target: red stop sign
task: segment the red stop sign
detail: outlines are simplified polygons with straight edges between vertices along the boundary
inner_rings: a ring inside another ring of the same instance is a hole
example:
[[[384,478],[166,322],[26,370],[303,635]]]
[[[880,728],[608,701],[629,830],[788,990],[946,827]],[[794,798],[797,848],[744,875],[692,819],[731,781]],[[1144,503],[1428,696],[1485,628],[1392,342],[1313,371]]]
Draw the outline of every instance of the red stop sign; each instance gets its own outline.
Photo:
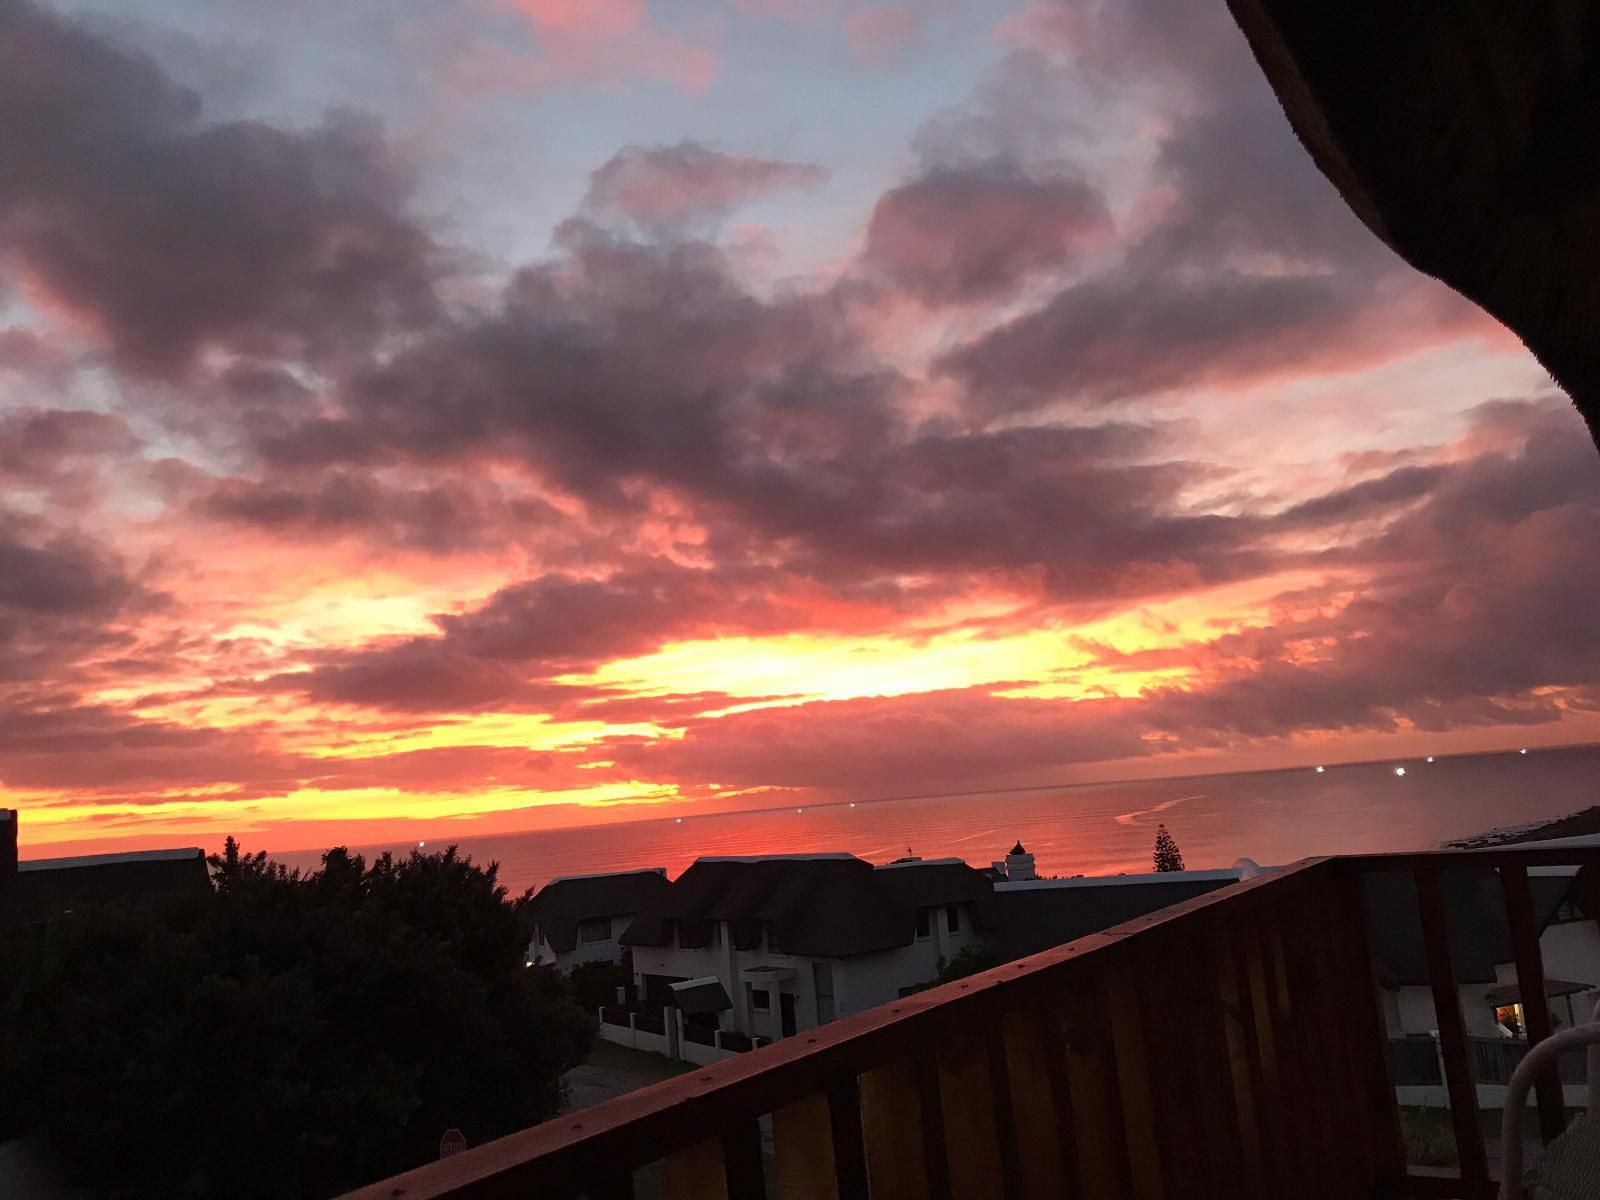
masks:
[[[444,1159],[465,1151],[468,1147],[467,1140],[461,1131],[456,1128],[451,1128],[444,1133],[440,1140],[439,1149],[439,1158]]]

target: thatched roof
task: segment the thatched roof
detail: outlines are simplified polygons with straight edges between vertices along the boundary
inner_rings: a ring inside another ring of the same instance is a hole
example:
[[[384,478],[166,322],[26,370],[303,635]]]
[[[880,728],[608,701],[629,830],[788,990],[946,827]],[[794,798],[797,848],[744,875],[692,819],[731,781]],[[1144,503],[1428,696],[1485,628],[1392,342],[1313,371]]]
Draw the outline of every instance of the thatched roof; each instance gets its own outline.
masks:
[[[1328,5],[1291,0],[1229,0],[1229,5],[1301,141],[1356,214],[1406,261],[1463,293],[1516,332],[1573,399],[1600,444],[1600,439],[1600,163],[1600,7],[1587,0],[1372,0]]]

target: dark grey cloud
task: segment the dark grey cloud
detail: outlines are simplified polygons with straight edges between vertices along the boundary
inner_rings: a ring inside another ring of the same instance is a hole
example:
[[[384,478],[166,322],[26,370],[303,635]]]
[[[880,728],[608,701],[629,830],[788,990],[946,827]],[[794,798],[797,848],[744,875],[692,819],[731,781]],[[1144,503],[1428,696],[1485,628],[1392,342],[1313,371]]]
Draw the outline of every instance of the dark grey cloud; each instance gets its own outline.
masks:
[[[563,523],[564,517],[548,503],[533,497],[509,495],[492,483],[464,480],[412,483],[387,482],[361,472],[337,469],[304,477],[218,480],[195,502],[198,513],[209,520],[256,529],[284,537],[326,541],[348,536],[377,546],[413,549],[440,555],[478,550],[533,538],[540,529]]]
[[[780,787],[904,793],[1029,772],[1057,770],[1074,764],[1150,754],[1153,748],[1141,740],[1134,704],[1123,701],[1062,701],[1004,698],[982,688],[893,697],[872,697],[745,712],[688,723],[682,739],[609,739],[600,747],[622,776],[688,784],[714,780],[726,788]]]
[[[1088,245],[1111,234],[1111,221],[1104,200],[1090,184],[1075,176],[1034,173],[1002,160],[931,171],[885,193],[876,204],[869,223],[863,262],[872,273],[930,302],[974,302],[1002,297],[1024,280],[1070,263]]]
[[[161,606],[166,599],[133,577],[120,557],[90,536],[36,516],[0,510],[0,688],[47,678],[61,684],[76,673],[77,664],[90,655],[110,653],[130,641],[126,626],[139,615]]]
[[[291,131],[252,121],[207,122],[197,94],[175,84],[151,59],[27,0],[0,0],[0,142],[0,255],[22,266],[51,298],[97,325],[122,363],[159,373],[183,367],[203,346],[322,359],[352,351],[387,333],[435,317],[433,284],[440,252],[403,211],[408,182],[374,121],[352,113],[335,114],[313,128]]]
[[[821,166],[729,154],[690,140],[671,145],[625,147],[592,173],[582,207],[586,213],[600,218],[623,217],[651,231],[670,231],[701,221],[722,218],[738,207],[782,189],[815,187],[828,177]]]
[[[552,574],[506,586],[473,609],[435,615],[438,635],[405,638],[367,647],[323,652],[314,658],[309,671],[275,676],[271,686],[303,692],[317,700],[403,710],[452,711],[495,707],[533,711],[569,710],[580,703],[613,697],[608,689],[557,683],[558,677],[591,669],[608,660],[647,653],[670,640],[717,636],[721,633],[787,632],[803,626],[805,616],[780,597],[777,574],[741,579],[736,572],[655,567],[592,580]]]
[[[1055,71],[1077,80],[1079,105],[1085,95],[1114,115],[1117,97],[1138,91],[1162,124],[1143,211],[1112,261],[1066,281],[1052,298],[949,353],[939,367],[968,388],[978,412],[1008,413],[1060,403],[1092,406],[1195,386],[1239,384],[1359,367],[1414,351],[1435,339],[1490,327],[1486,318],[1448,290],[1416,275],[1365,230],[1303,152],[1227,11],[1149,2],[1067,1],[1034,10],[1031,31],[1045,48],[1056,41]],[[1017,111],[1026,121],[1039,105],[1032,96],[1005,94],[1000,111]],[[925,131],[936,145],[949,141],[948,120]],[[992,95],[973,101],[980,112],[996,105]],[[1092,152],[1068,150],[1070,159],[1095,161]]]
[[[992,412],[1034,408],[1060,400],[1095,405],[1185,386],[1232,383],[1291,373],[1314,358],[1333,357],[1352,320],[1362,317],[1368,300],[1357,281],[1334,273],[1309,276],[1261,276],[1219,271],[1205,278],[1111,276],[1070,285],[1041,307],[1005,323],[944,357],[939,368],[964,382],[977,405]]]

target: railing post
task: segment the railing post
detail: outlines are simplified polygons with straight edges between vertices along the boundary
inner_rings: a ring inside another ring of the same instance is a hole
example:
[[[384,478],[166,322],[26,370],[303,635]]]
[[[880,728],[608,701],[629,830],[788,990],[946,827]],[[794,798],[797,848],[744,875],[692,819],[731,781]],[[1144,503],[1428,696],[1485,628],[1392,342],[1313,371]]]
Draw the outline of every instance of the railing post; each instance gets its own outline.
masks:
[[[713,1031],[713,1046],[716,1052],[718,1062],[723,1057],[722,1036],[722,1032],[720,1027]]]
[[[1525,1032],[1530,1049],[1549,1036],[1551,1031],[1541,951],[1527,868],[1519,864],[1499,868],[1526,1028]],[[1547,1146],[1565,1127],[1564,1097],[1556,1069],[1553,1064],[1538,1075],[1535,1084],[1542,1140]]]
[[[636,1012],[630,1011],[628,1015],[630,1034],[630,1044],[632,1048],[637,1049],[638,1045],[637,1035]]]
[[[1430,865],[1416,868],[1414,878],[1437,1025],[1441,1041],[1452,1120],[1463,1183],[1487,1185],[1490,1181],[1485,1147],[1478,1109],[1477,1090],[1471,1075],[1457,984],[1448,936],[1447,913],[1439,867]]]

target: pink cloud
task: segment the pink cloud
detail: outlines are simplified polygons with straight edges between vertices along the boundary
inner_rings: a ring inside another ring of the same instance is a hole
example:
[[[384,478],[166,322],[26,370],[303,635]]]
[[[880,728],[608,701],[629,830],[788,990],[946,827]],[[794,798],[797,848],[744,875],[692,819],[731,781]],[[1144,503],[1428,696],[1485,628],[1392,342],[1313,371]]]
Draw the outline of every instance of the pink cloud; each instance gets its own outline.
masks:
[[[705,92],[716,78],[717,63],[714,51],[659,26],[651,17],[642,0],[498,0],[500,6],[522,17],[537,48],[531,53],[478,37],[452,48],[447,57],[447,71],[464,91],[524,91],[571,83],[617,84],[638,81],[662,82],[691,92]]]
[[[882,195],[869,222],[865,260],[867,265],[908,291],[935,302],[968,302],[1003,295],[1030,275],[1061,266],[1089,246],[1105,240],[1112,232],[1112,221],[1100,193],[1083,181],[1070,177],[1035,178],[1013,168],[987,167],[934,171]]]
[[[743,204],[782,188],[814,186],[827,175],[819,166],[725,154],[688,140],[675,146],[625,147],[591,174],[584,209],[601,214],[615,213],[650,226],[673,225],[701,216],[720,216]]]

